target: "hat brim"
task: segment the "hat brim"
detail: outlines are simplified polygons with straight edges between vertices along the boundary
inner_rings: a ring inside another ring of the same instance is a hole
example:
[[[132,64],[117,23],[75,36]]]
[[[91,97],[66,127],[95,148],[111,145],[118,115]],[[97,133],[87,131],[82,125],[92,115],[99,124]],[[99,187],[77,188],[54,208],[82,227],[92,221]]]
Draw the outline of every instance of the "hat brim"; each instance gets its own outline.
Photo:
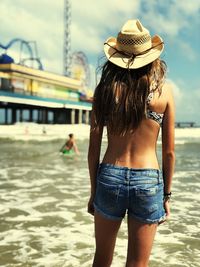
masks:
[[[158,58],[160,58],[159,57],[163,51],[164,47],[164,45],[163,41],[161,37],[157,35],[156,35],[152,37],[152,49],[151,49],[146,53],[145,54],[136,56],[129,66],[129,69],[136,69],[144,66],[152,62]],[[128,61],[130,57],[121,54],[116,51],[116,42],[117,42],[116,38],[112,37],[111,37],[105,42],[104,47],[104,51],[107,58],[110,61],[114,64],[123,68],[128,68]]]

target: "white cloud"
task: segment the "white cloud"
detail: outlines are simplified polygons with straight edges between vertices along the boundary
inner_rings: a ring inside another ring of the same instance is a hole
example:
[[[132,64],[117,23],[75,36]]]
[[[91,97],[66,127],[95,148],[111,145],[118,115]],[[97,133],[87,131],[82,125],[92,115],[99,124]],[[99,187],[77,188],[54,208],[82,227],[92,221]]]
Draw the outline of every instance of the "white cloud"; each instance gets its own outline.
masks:
[[[194,0],[190,1],[176,1],[174,2],[175,6],[175,9],[177,9],[183,12],[187,15],[190,15],[197,14],[197,13],[200,9],[200,1],[198,0]]]
[[[191,94],[191,91],[184,91],[184,97],[182,103],[181,109],[179,109],[179,113],[181,113],[181,117],[183,121],[193,121],[198,123],[199,125],[200,121],[199,115],[200,111],[200,107],[199,105],[200,101],[200,97],[199,92],[200,88],[197,90],[193,90]]]
[[[74,22],[81,26],[84,24],[89,25],[95,28],[98,32],[102,32],[106,29],[114,29],[120,25],[129,18],[133,18],[139,14],[140,6],[140,0],[131,1],[129,0],[123,0],[123,3],[117,0],[110,0],[108,1],[104,0],[100,1],[86,0],[84,2],[84,11],[81,3],[77,0],[72,1],[72,17],[74,18]]]
[[[199,123],[200,123],[200,117],[199,119],[200,109],[200,105],[199,107],[200,99],[200,88],[192,90],[188,87],[186,87],[183,81],[179,81],[178,83],[172,80],[168,80],[168,82],[172,85],[175,103],[176,109],[176,121],[193,121]]]
[[[97,53],[100,51],[101,47],[101,42],[100,38],[96,33],[94,29],[95,28],[86,27],[83,31],[78,24],[72,24],[71,29],[71,44],[72,48],[74,51],[78,51],[82,50],[88,53]]]
[[[182,52],[185,56],[186,57],[192,62],[196,60],[199,56],[199,54],[195,52],[192,48],[192,47],[189,43],[180,41],[179,40],[177,41],[179,44],[179,46],[182,51]]]
[[[90,53],[99,53],[102,49],[103,43],[107,37],[108,32],[110,32],[110,35],[117,34],[117,32],[125,21],[138,15],[140,8],[140,0],[134,1],[124,0],[123,4],[119,1],[115,0],[105,1],[106,0],[101,1],[85,0],[84,3],[84,12],[82,6],[79,1],[73,1],[71,6],[72,10],[72,23],[71,27],[72,41],[72,46],[76,49],[82,45],[84,51]]]
[[[188,16],[191,16],[194,24],[194,21],[198,22],[199,13],[200,9],[200,0],[184,1],[170,1],[154,0],[148,1],[150,0],[145,0],[141,1],[145,7],[145,11],[143,15],[144,18],[153,29],[162,33],[169,34],[167,35],[175,36],[179,34],[182,29],[187,28],[191,30],[192,25],[191,24],[191,19],[188,19]]]
[[[166,81],[169,82],[171,84],[174,96],[176,107],[179,108],[182,104],[183,95],[181,90],[180,88],[173,80],[169,79]]]
[[[45,20],[44,17],[40,16],[39,17],[35,14],[34,9],[30,12],[22,6],[12,5],[9,6],[5,5],[5,2],[1,2],[0,5],[1,11],[4,15],[4,19],[2,19],[1,24],[1,31],[1,35],[8,37],[7,36],[9,32],[9,39],[7,42],[12,38],[18,37],[28,41],[31,40],[36,40],[43,45],[43,50],[46,51],[46,44],[51,47],[53,43],[51,40],[56,39],[60,34],[60,29],[54,25],[49,17],[50,23]],[[2,38],[1,41],[2,43]],[[43,44],[44,41],[44,46]]]

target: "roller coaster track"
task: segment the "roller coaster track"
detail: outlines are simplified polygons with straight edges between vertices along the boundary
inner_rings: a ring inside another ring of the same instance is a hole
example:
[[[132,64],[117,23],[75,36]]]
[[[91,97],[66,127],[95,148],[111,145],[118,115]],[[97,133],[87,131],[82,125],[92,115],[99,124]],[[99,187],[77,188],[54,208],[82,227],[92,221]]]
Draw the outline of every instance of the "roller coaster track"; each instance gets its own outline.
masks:
[[[0,48],[1,48],[7,51],[12,45],[16,43],[20,43],[21,48],[22,48],[24,44],[27,49],[30,55],[31,56],[27,59],[22,59],[20,63],[23,63],[28,60],[36,61],[38,63],[39,69],[43,70],[43,66],[39,58],[38,57],[34,57],[32,48],[30,44],[26,41],[20,38],[16,38],[12,39],[7,45],[4,45],[0,43]]]

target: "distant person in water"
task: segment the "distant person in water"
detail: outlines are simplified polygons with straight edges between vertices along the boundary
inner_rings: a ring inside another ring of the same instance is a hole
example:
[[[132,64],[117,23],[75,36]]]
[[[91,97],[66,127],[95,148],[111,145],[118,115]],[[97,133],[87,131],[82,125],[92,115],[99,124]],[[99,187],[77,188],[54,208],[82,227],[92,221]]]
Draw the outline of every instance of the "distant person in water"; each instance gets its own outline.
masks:
[[[42,132],[44,135],[48,133],[47,132],[45,126],[43,126],[42,131]]]
[[[63,154],[73,154],[74,152],[79,155],[80,153],[77,146],[74,136],[75,135],[71,133],[70,135],[69,133],[69,138],[64,145],[61,150],[62,150]]]

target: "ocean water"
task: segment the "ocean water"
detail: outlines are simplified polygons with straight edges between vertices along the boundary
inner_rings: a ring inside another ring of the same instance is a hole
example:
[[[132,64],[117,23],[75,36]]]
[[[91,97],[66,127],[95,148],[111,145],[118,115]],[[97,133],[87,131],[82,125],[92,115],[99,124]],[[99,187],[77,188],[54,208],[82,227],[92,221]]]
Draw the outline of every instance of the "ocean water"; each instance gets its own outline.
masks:
[[[58,153],[63,142],[61,138],[50,140],[43,137],[36,140],[28,140],[23,137],[19,140],[0,138],[0,266],[11,267],[17,266],[24,267],[87,267],[91,266],[94,250],[93,218],[86,211],[89,192],[89,181],[87,165],[87,158],[88,138],[76,141],[81,152],[80,156],[63,156]],[[173,181],[173,194],[171,204],[171,220],[158,227],[158,229],[151,256],[150,267],[200,267],[200,129],[181,129],[176,131],[176,169]],[[119,233],[112,267],[124,267],[127,245],[127,227],[125,218]],[[161,147],[159,143],[158,148],[158,155],[161,155]],[[105,142],[103,142],[103,150],[105,147]]]

